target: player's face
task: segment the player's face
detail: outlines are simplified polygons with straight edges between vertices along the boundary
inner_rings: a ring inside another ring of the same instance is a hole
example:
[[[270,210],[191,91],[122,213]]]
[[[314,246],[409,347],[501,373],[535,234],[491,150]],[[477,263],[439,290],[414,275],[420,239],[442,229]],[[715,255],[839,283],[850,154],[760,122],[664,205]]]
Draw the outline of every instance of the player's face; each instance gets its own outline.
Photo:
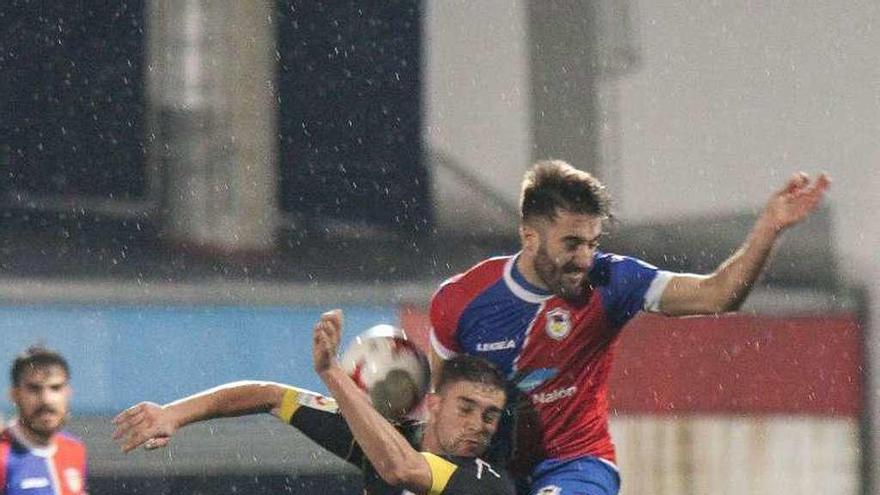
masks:
[[[535,271],[547,289],[556,295],[569,300],[578,300],[584,295],[587,282],[587,276],[602,233],[603,220],[600,216],[573,213],[558,209],[556,219],[541,221],[537,229],[538,245],[533,261]]]
[[[71,392],[67,375],[60,366],[39,367],[25,371],[19,383],[11,389],[10,395],[18,410],[19,424],[26,434],[33,437],[32,440],[45,441],[61,428],[66,421],[68,410],[68,404]]]
[[[476,382],[460,381],[445,386],[439,393],[431,397],[429,405],[437,437],[444,454],[465,457],[478,457],[484,453],[497,429],[506,398],[504,390]]]

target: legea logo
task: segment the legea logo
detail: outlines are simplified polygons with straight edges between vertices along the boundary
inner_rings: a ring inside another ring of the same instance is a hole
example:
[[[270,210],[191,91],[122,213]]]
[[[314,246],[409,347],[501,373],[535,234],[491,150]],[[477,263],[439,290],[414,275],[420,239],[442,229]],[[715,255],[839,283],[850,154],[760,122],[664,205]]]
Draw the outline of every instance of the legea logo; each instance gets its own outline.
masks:
[[[485,343],[478,343],[475,349],[479,352],[487,352],[504,350],[511,349],[515,348],[515,340],[507,340],[505,341],[501,341]]]

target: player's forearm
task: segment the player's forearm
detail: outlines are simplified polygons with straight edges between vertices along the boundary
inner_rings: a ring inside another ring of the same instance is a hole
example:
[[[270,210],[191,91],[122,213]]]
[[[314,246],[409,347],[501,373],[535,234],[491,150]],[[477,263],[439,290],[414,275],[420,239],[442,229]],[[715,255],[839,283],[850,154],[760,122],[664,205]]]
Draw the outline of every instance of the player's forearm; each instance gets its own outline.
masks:
[[[709,300],[711,312],[718,313],[736,310],[740,308],[763,270],[779,235],[779,230],[762,216],[758,219],[744,244],[729,258],[724,262],[703,282],[706,293],[710,295]]]
[[[198,393],[163,406],[172,416],[178,428],[196,422],[222,417],[230,417],[269,412],[274,408],[279,407],[284,393],[283,389],[280,385],[269,382],[240,381],[223,385]]]
[[[771,196],[754,226],[745,244],[706,281],[711,293],[715,294],[719,302],[723,303],[722,310],[730,310],[739,308],[760,274],[781,231],[801,222],[817,208],[830,184],[830,178],[822,173],[812,184],[807,174],[799,173],[793,176],[782,189]]]
[[[410,444],[372,405],[367,397],[337,364],[320,373],[321,378],[338,402],[340,412],[346,420],[355,439],[380,476],[389,484],[419,491],[429,489],[431,482],[430,470],[425,460]]]

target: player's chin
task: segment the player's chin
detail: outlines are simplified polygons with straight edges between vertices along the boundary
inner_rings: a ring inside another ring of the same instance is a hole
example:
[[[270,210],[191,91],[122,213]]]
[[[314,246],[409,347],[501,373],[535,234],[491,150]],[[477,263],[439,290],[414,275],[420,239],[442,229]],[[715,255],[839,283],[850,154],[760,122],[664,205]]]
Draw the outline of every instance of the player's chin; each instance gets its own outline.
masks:
[[[64,423],[63,418],[44,419],[42,418],[30,423],[30,429],[39,434],[43,435],[50,436],[60,430]]]
[[[557,294],[564,299],[569,300],[578,300],[584,296],[584,286],[580,283],[568,283],[564,282],[560,284]]]
[[[483,442],[472,440],[464,440],[460,442],[457,450],[456,455],[462,457],[479,457],[486,451],[486,444]]]

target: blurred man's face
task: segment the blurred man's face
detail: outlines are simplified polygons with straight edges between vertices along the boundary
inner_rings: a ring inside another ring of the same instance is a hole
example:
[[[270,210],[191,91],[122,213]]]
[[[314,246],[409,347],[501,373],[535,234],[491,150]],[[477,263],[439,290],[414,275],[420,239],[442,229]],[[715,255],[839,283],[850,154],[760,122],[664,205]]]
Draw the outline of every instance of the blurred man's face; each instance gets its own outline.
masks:
[[[567,300],[578,300],[584,296],[588,282],[587,277],[602,233],[603,217],[592,215],[572,213],[560,209],[555,219],[540,221],[537,227],[538,246],[533,258],[534,270],[547,290]]]
[[[71,393],[67,375],[60,366],[30,368],[22,376],[19,383],[11,388],[10,396],[17,408],[19,419],[19,425],[30,440],[42,443],[48,442],[49,438],[62,427],[66,420],[68,412],[68,404]]]
[[[445,455],[465,457],[478,457],[485,452],[497,428],[506,399],[505,392],[501,389],[481,383],[460,381],[445,385],[441,391],[430,396],[428,405],[432,423],[429,427],[435,428],[436,436]]]

